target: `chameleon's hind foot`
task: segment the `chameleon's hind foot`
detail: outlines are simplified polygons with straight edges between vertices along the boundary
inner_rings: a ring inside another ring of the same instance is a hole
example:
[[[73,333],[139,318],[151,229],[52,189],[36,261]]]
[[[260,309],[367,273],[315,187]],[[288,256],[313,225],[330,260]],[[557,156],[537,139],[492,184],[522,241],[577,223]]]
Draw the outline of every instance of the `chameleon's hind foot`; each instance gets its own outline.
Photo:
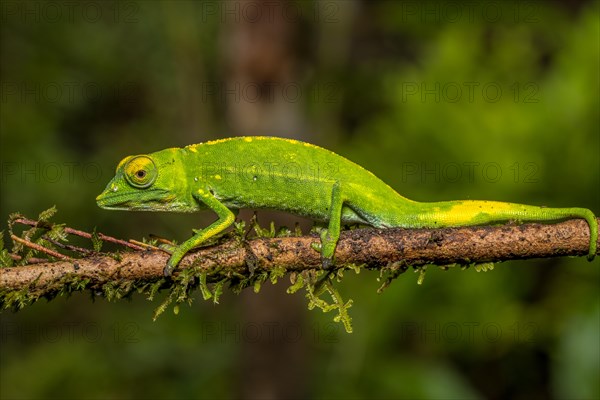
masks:
[[[323,246],[321,243],[317,242],[313,242],[312,244],[311,242],[311,248],[316,251],[320,253],[321,253],[321,261],[323,270],[327,270],[331,269],[334,265],[334,261],[332,256],[326,257],[328,256],[323,256]]]
[[[323,230],[320,235],[321,237],[321,247],[320,245],[322,266],[324,270],[330,270],[334,265],[334,256],[336,245],[336,241],[332,240],[327,230]]]
[[[323,270],[329,270],[333,268],[334,264],[334,262],[332,258],[328,257],[327,258],[321,257],[322,265]]]
[[[317,252],[321,253],[321,259],[322,267],[325,271],[331,269],[334,265],[334,255],[336,244],[336,242],[331,239],[328,233],[328,229],[319,228],[320,238],[320,242],[311,242],[311,248]]]

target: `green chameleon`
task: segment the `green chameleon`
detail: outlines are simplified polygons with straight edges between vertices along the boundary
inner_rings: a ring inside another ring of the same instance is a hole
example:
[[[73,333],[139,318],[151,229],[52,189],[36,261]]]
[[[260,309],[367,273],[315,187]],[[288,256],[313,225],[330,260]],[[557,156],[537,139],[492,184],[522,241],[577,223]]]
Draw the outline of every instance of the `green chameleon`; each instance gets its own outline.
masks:
[[[327,222],[329,226],[321,231],[321,243],[314,248],[320,250],[324,268],[331,267],[342,224],[364,224],[379,228],[428,228],[479,225],[511,220],[524,221],[552,221],[570,218],[586,219],[590,229],[589,261],[595,257],[598,235],[598,223],[592,211],[582,208],[551,208],[490,201],[453,201],[421,203],[403,197],[369,171],[335,153],[308,143],[273,137],[236,137],[192,145],[182,148],[171,148],[146,155],[128,156],[118,164],[115,176],[96,200],[99,206],[106,209],[127,210],[187,212],[211,209],[219,218],[206,228],[196,231],[192,237],[174,249],[163,273],[168,276],[186,253],[233,224],[238,208],[265,208],[281,210]]]

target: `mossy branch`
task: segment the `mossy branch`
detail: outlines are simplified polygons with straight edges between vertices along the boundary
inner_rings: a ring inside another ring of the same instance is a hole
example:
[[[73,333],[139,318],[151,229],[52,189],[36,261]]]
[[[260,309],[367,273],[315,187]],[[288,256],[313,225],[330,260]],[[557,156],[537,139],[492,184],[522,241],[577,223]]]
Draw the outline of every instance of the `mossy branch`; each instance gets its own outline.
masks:
[[[533,224],[433,229],[356,229],[342,232],[335,257],[339,265],[358,264],[365,268],[376,269],[398,262],[413,266],[432,264],[443,266],[453,264],[465,265],[523,259],[587,255],[589,244],[589,231],[584,220],[570,220],[555,224]],[[218,270],[222,272],[228,271],[232,274],[247,274],[249,269],[265,271],[281,268],[291,272],[322,268],[319,254],[311,248],[311,243],[320,241],[317,235],[294,237],[258,238],[250,240],[242,246],[235,240],[190,252],[181,262],[178,271],[193,267],[209,273]],[[145,280],[162,278],[162,271],[169,255],[158,251],[132,251],[121,253],[119,258],[111,255],[85,257],[68,261],[60,261],[0,269],[0,290],[30,287],[40,288],[53,283],[68,275],[73,275],[88,278],[92,284],[101,285],[110,281],[122,279],[132,279]]]
[[[137,291],[146,294],[150,300],[160,289],[169,288],[171,292],[157,310],[157,316],[171,303],[191,302],[190,291],[200,288],[205,299],[213,298],[216,303],[225,283],[237,291],[252,285],[256,291],[269,279],[273,282],[287,273],[291,273],[290,293],[304,287],[311,308],[316,306],[326,311],[338,309],[337,317],[351,332],[350,319],[347,312],[353,301],[344,302],[332,285],[334,278],[340,279],[344,270],[352,269],[357,272],[362,268],[380,270],[380,276],[386,278],[382,288],[411,266],[419,271],[421,281],[427,266],[433,264],[444,268],[452,266],[474,266],[486,271],[491,264],[509,260],[587,255],[589,245],[589,228],[584,220],[571,220],[554,224],[532,224],[433,229],[355,229],[342,232],[335,256],[337,269],[323,271],[319,254],[310,245],[319,241],[318,235],[277,237],[274,229],[262,229],[255,225],[254,230],[259,237],[248,239],[242,225],[235,228],[239,234],[215,245],[197,250],[186,255],[172,277],[166,278],[161,274],[169,255],[157,250],[129,251],[116,254],[96,254],[77,259],[62,260],[14,267],[0,268],[0,307],[18,309],[42,297],[49,298],[79,290],[89,289],[94,293],[102,292],[109,300],[127,296]],[[330,293],[332,303],[327,303],[318,297],[324,293]]]

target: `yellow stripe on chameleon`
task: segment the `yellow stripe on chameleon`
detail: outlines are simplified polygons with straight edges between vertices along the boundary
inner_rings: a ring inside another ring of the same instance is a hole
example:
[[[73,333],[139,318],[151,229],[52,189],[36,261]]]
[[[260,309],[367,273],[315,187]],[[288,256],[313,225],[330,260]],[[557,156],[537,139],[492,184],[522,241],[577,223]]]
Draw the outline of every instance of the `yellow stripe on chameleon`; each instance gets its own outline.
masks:
[[[219,139],[202,143],[198,144],[201,145],[213,145],[217,144],[231,141],[237,138],[225,138],[223,139]]]
[[[453,225],[468,224],[477,218],[479,214],[493,215],[505,211],[518,211],[518,207],[513,204],[493,201],[459,201],[449,207],[434,207],[433,209],[434,219],[439,223],[446,225]]]

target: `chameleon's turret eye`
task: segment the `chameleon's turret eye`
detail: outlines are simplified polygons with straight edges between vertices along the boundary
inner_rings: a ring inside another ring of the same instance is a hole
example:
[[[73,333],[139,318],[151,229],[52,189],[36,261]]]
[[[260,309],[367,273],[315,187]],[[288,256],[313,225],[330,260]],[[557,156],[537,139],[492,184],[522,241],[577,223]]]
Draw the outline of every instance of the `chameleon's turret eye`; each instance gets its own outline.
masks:
[[[153,184],[157,177],[158,173],[156,166],[152,160],[152,159],[147,156],[136,156],[127,161],[124,167],[124,174],[128,182],[133,186],[137,188],[146,188]]]

